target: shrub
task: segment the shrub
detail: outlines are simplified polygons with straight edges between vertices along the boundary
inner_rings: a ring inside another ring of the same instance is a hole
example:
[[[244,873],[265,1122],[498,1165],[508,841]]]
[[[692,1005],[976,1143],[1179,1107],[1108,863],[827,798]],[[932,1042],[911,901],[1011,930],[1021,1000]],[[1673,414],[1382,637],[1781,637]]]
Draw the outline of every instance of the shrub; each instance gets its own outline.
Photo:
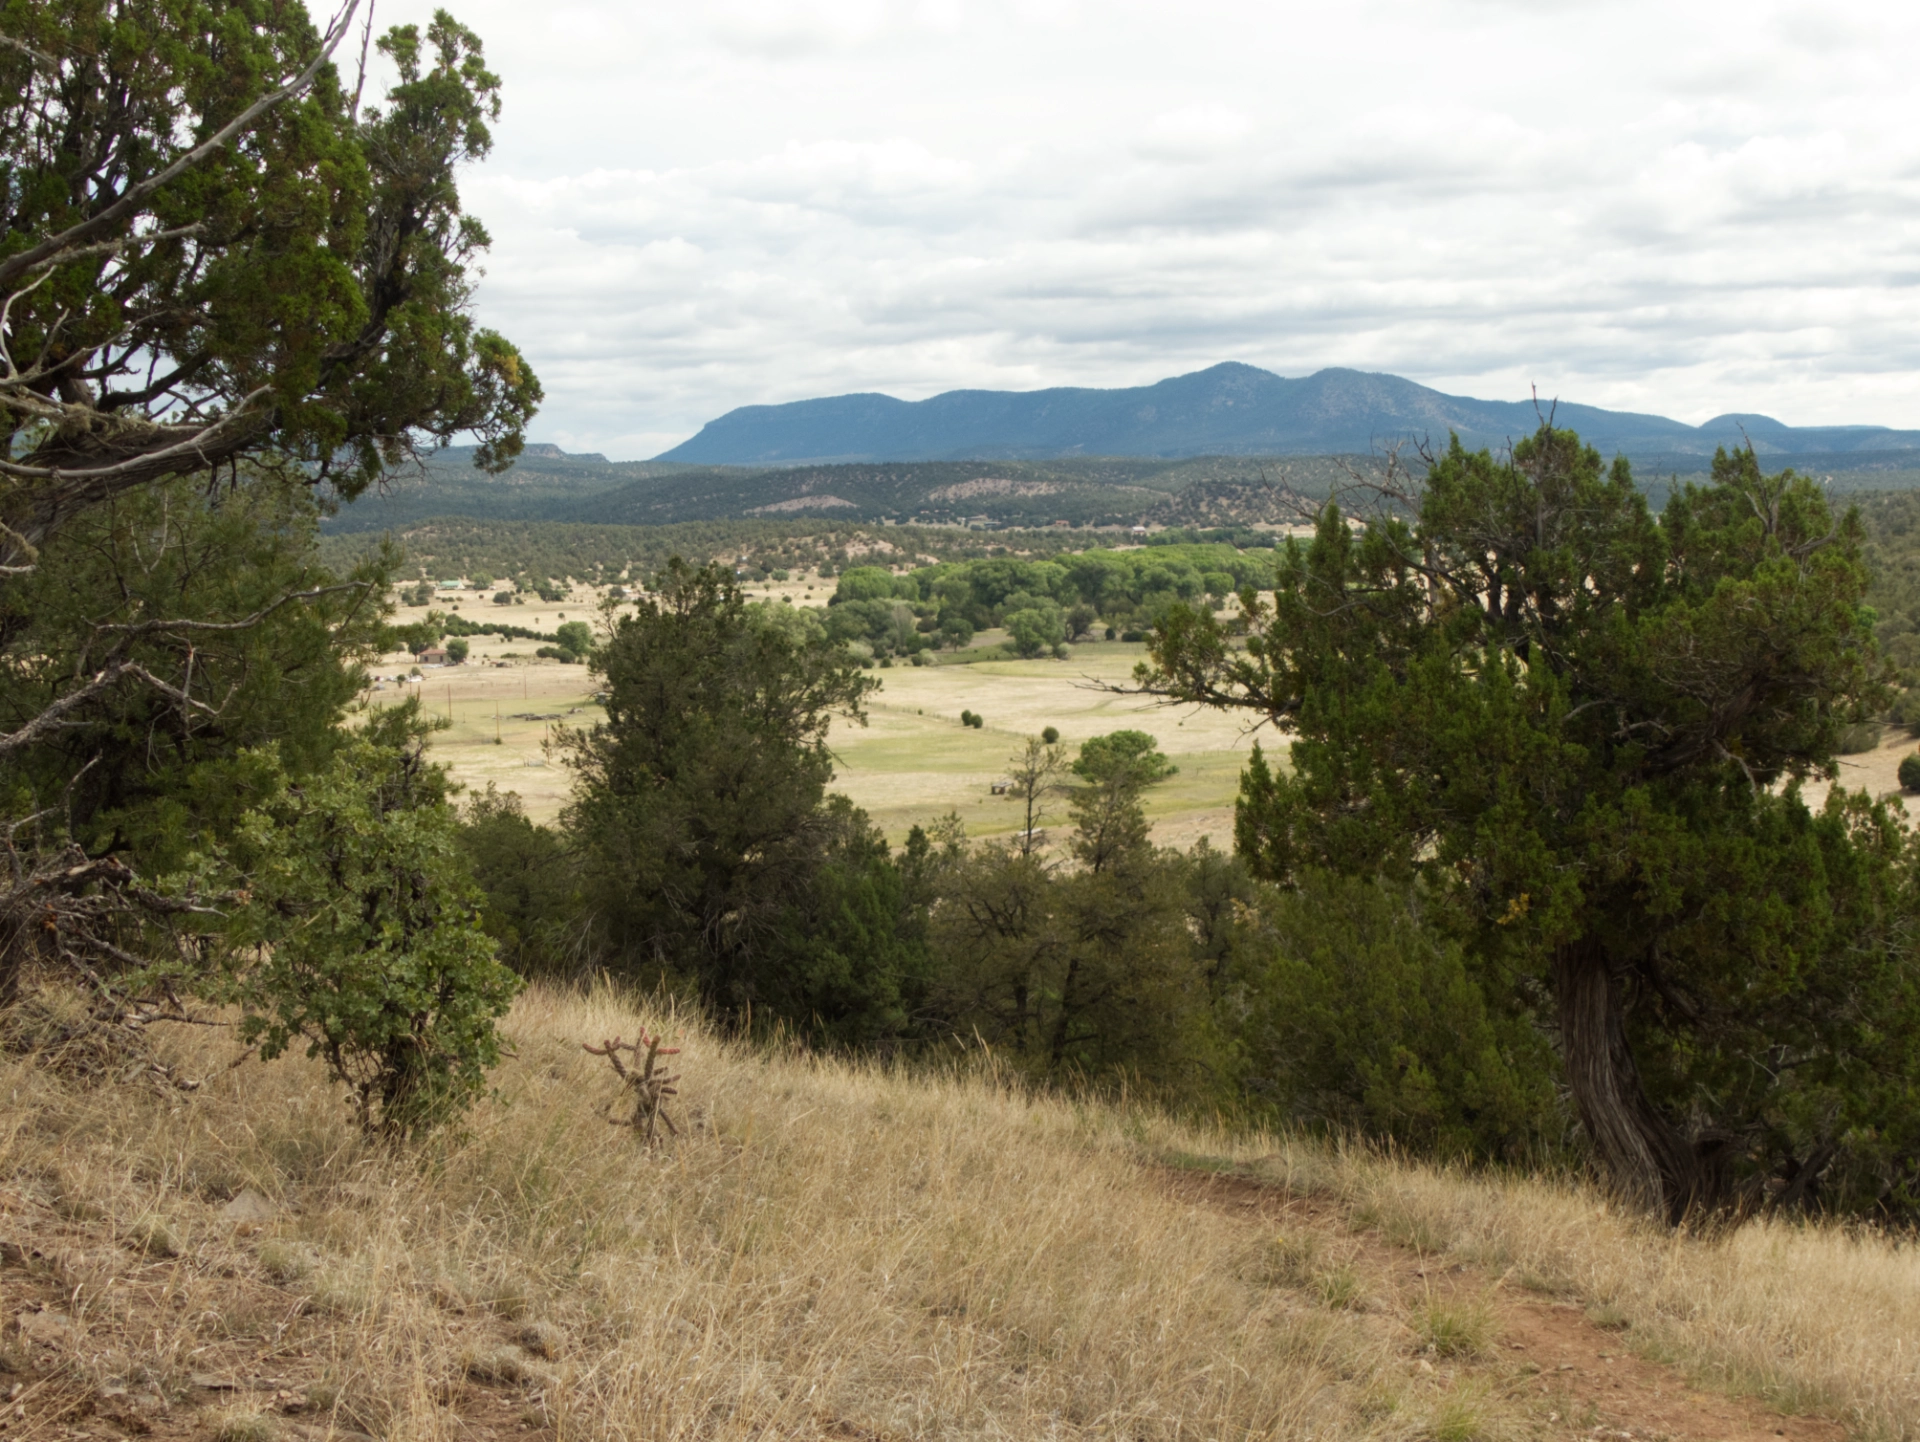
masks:
[[[455,637],[448,640],[446,644],[446,649],[450,661],[456,664],[465,662],[470,654],[470,644],[467,639],[460,637]]]
[[[871,824],[846,801],[826,795],[834,760],[826,741],[834,716],[864,719],[864,699],[874,688],[844,647],[808,612],[749,604],[723,568],[692,569],[676,559],[660,582],[660,596],[617,622],[594,658],[606,683],[608,720],[590,732],[570,732],[566,743],[578,780],[563,826],[576,853],[602,963],[639,981],[690,985],[713,1010],[744,1020],[782,1021],[851,1043],[898,1029],[898,980],[915,943],[899,929],[901,882]]]
[[[1840,734],[1835,748],[1837,753],[1843,755],[1861,754],[1876,749],[1881,741],[1883,728],[1879,722],[1863,722],[1845,727]]]
[[[1902,758],[1899,764],[1897,775],[1900,786],[1906,791],[1920,791],[1920,751]]]
[[[1298,1124],[1388,1137],[1426,1152],[1487,1157],[1527,1156],[1554,1137],[1564,1123],[1556,1104],[1551,1055],[1527,1019],[1493,1006],[1470,956],[1421,920],[1423,896],[1416,889],[1302,871],[1294,888],[1270,894],[1260,909],[1258,940],[1251,937],[1237,964],[1249,999],[1241,1034],[1249,1088]]]
[[[277,798],[241,819],[237,847],[252,897],[236,924],[251,963],[235,966],[229,995],[246,1009],[241,1032],[269,1060],[300,1039],[350,1090],[362,1124],[369,1131],[399,1137],[445,1120],[476,1098],[500,1052],[494,1024],[520,987],[514,975],[497,961],[478,914],[479,894],[460,855],[443,772],[425,761],[417,701],[377,716],[318,776],[282,788]]]
[[[1889,720],[1914,735],[1920,736],[1920,687],[1913,687],[1901,691],[1895,700],[1889,714]]]

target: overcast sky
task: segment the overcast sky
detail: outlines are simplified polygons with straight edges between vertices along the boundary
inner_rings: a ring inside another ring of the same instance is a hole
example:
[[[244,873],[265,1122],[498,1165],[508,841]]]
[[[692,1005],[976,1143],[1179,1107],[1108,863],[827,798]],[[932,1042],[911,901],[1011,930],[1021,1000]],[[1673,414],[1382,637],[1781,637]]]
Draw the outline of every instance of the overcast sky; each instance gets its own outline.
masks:
[[[1920,6],[1599,0],[1160,0],[704,0],[697,2],[443,0],[483,37],[506,91],[493,159],[465,177],[464,195],[495,236],[478,310],[534,360],[549,397],[533,437],[624,459],[654,455],[734,406],[872,389],[914,400],[951,388],[1142,384],[1232,358],[1295,376],[1334,364],[1397,373],[1451,392],[1505,399],[1541,394],[1700,421],[1725,411],[1764,412],[1794,424],[1860,422],[1920,428]],[[426,19],[426,0],[379,0],[378,24]]]

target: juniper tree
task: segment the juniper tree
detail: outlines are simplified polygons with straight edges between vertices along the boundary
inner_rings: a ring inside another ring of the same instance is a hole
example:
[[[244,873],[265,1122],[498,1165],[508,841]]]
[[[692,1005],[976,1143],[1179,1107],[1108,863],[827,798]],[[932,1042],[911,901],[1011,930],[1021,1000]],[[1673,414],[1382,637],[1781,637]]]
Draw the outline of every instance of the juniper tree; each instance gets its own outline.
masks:
[[[1724,1200],[1742,1176],[1799,1196],[1846,1145],[1878,1171],[1859,1188],[1887,1200],[1914,1183],[1915,971],[1906,928],[1913,913],[1910,847],[1886,813],[1857,796],[1809,813],[1798,783],[1833,775],[1840,731],[1881,707],[1857,517],[1833,514],[1820,487],[1790,472],[1766,477],[1751,452],[1715,456],[1711,485],[1681,487],[1655,517],[1621,459],[1608,466],[1570,432],[1544,427],[1502,459],[1454,444],[1434,458],[1423,485],[1390,487],[1357,523],[1328,503],[1311,540],[1281,552],[1270,597],[1243,591],[1244,630],[1195,607],[1168,613],[1137,679],[1163,698],[1252,710],[1293,734],[1289,768],[1272,768],[1256,750],[1237,803],[1236,844],[1263,876],[1284,881],[1310,868],[1418,880],[1492,997],[1555,1031],[1568,1088],[1598,1158],[1617,1184],[1673,1218]]]
[[[901,991],[915,965],[903,879],[864,814],[825,790],[834,773],[827,737],[835,716],[864,721],[864,700],[878,686],[804,608],[749,605],[727,569],[690,567],[675,558],[632,614],[619,617],[589,663],[606,685],[606,721],[564,740],[577,781],[563,824],[582,862],[585,891],[598,920],[607,963],[629,974],[691,983],[708,1005],[731,1018],[773,1015],[832,1040],[870,1039],[902,1026]]]
[[[415,442],[478,432],[480,464],[501,469],[517,453],[541,388],[512,344],[472,322],[473,262],[489,238],[461,206],[455,172],[487,153],[501,82],[485,68],[478,38],[441,11],[429,27],[395,26],[378,41],[400,80],[376,105],[345,91],[329,59],[354,15],[350,4],[322,36],[297,0],[5,0],[0,15],[0,302],[6,307],[0,414],[8,444],[0,459],[0,567],[22,567],[61,524],[93,504],[175,474],[208,473],[264,451],[294,455],[349,497],[412,452]]]

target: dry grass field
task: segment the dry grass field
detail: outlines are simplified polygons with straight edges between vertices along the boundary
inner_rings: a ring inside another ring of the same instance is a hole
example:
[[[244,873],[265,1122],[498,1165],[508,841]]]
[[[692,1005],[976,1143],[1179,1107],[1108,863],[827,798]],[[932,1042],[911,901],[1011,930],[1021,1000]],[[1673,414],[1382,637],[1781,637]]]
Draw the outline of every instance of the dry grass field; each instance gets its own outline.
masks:
[[[1102,641],[1075,647],[1069,660],[989,660],[918,667],[899,664],[872,672],[883,684],[871,702],[869,726],[837,724],[831,737],[839,773],[834,788],[852,797],[897,844],[910,828],[956,812],[976,838],[1005,834],[1017,825],[1011,804],[991,796],[991,786],[1026,739],[1052,724],[1069,744],[1125,727],[1150,731],[1181,771],[1150,795],[1148,809],[1159,843],[1187,847],[1203,835],[1230,848],[1233,798],[1250,743],[1242,718],[1162,706],[1098,689],[1127,679],[1145,651],[1142,645]],[[433,739],[434,754],[467,787],[517,792],[535,820],[551,820],[566,798],[569,775],[545,746],[555,725],[586,725],[598,717],[586,668],[534,658],[539,642],[475,638],[467,665],[426,668],[419,684],[395,681],[413,668],[405,652],[382,659],[376,702],[418,690],[427,709],[453,722]],[[598,602],[583,589],[566,605],[497,607],[469,593],[461,612],[482,623],[492,618],[547,632],[566,620],[598,619]],[[788,597],[797,604],[823,604],[829,587],[797,581],[751,588],[754,599]],[[963,709],[984,716],[980,730],[959,724]],[[400,622],[419,620],[426,608],[401,608]],[[995,646],[999,636],[988,632],[976,649]]]
[[[315,1063],[242,1061],[226,1032],[194,1027],[151,1039],[189,1092],[139,1066],[138,1043],[9,1056],[0,1069],[11,1103],[0,1131],[0,1382],[8,1437],[381,1439],[1138,1439],[1909,1438],[1920,1436],[1920,1254],[1874,1234],[1800,1225],[1751,1226],[1728,1236],[1676,1237],[1622,1216],[1573,1183],[1471,1178],[1284,1137],[1228,1133],[1134,1107],[1028,1095],[997,1082],[989,1056],[931,1075],[736,1046],[607,992],[581,997],[535,989],[515,1007],[496,1091],[457,1132],[401,1152],[363,1142]],[[635,1034],[646,1023],[681,1038],[678,1137],[652,1151],[602,1119],[617,1087],[582,1042]]]

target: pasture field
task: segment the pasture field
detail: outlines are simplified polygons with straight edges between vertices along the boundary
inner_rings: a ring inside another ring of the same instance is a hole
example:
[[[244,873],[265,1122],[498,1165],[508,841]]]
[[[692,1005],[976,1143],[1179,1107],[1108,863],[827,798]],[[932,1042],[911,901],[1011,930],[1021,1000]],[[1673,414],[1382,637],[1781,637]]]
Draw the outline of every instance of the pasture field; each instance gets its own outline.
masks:
[[[879,671],[884,687],[873,699],[867,728],[837,723],[832,742],[841,762],[837,786],[866,810],[891,838],[954,811],[974,838],[1008,834],[1021,823],[1019,804],[990,795],[992,782],[1006,775],[1008,760],[1047,725],[1056,726],[1068,745],[1119,729],[1150,732],[1180,769],[1174,778],[1149,792],[1147,806],[1158,843],[1186,847],[1203,835],[1230,849],[1233,799],[1251,742],[1241,717],[1164,705],[1099,689],[1126,681],[1145,650],[1141,644],[1099,642],[1075,648],[1071,658],[1024,661],[1013,659]],[[958,720],[963,709],[984,717],[981,729],[965,728]],[[1050,817],[1064,825],[1064,800],[1049,806]]]
[[[836,722],[831,738],[838,773],[834,786],[861,806],[897,845],[911,828],[956,812],[974,838],[1008,834],[1017,827],[1016,806],[990,792],[1026,739],[1054,725],[1069,744],[1126,727],[1150,732],[1180,772],[1148,795],[1148,812],[1160,844],[1187,847],[1204,835],[1223,849],[1231,846],[1232,803],[1251,743],[1244,717],[1166,705],[1101,689],[1125,682],[1146,651],[1142,644],[1098,641],[1076,646],[1067,660],[990,659],[916,667],[900,663],[870,673],[883,683],[869,705],[869,725]],[[535,820],[551,821],[566,799],[570,776],[549,743],[558,727],[591,725],[600,715],[586,667],[533,658],[538,642],[475,636],[468,664],[426,668],[419,683],[395,681],[413,666],[405,652],[383,658],[373,701],[390,701],[417,688],[427,710],[453,723],[433,737],[434,754],[468,788],[516,791]],[[598,619],[598,600],[577,598],[565,604],[499,607],[469,596],[461,612],[478,623],[493,619],[546,632],[568,620]],[[829,588],[798,581],[751,588],[755,599],[789,597],[797,604],[823,604]],[[991,631],[979,637],[971,654],[991,653],[1001,636]],[[396,618],[404,624],[422,618],[426,608],[402,608]],[[985,718],[979,730],[960,724],[963,709]],[[1049,806],[1050,818],[1064,824],[1064,800]]]
[[[897,845],[911,828],[955,812],[976,839],[1005,835],[1017,828],[1016,808],[990,792],[1026,739],[1052,724],[1069,744],[1125,727],[1148,731],[1181,769],[1149,794],[1147,809],[1159,844],[1186,848],[1202,837],[1230,850],[1233,806],[1240,774],[1255,739],[1284,760],[1285,738],[1246,730],[1247,717],[1159,704],[1101,689],[1126,682],[1146,651],[1142,644],[1098,641],[1075,646],[1069,659],[1022,660],[994,655],[1003,634],[989,631],[976,639],[965,664],[948,657],[926,668],[900,664],[872,672],[883,684],[870,703],[868,726],[837,722],[831,736],[838,774],[833,787],[858,803]],[[420,683],[395,681],[413,667],[406,652],[382,658],[374,701],[392,701],[415,683],[428,710],[453,722],[432,740],[435,754],[465,787],[518,792],[533,819],[550,822],[567,798],[569,775],[548,744],[558,726],[591,724],[600,717],[587,668],[533,657],[540,642],[475,636],[467,665],[426,669]],[[1840,758],[1839,785],[1895,800],[1914,816],[1917,799],[1899,795],[1896,766],[1916,745],[1903,729],[1889,727],[1875,750]],[[459,612],[479,624],[492,619],[549,633],[566,620],[600,621],[600,597],[582,586],[566,604],[500,606],[466,592]],[[749,587],[752,598],[823,606],[833,583],[806,579]],[[1829,785],[1816,781],[1805,788],[1809,805],[1821,805]],[[423,618],[427,608],[402,606],[395,618],[404,624]],[[963,709],[984,717],[980,730],[960,725]],[[1055,824],[1065,823],[1063,800],[1048,808]]]

